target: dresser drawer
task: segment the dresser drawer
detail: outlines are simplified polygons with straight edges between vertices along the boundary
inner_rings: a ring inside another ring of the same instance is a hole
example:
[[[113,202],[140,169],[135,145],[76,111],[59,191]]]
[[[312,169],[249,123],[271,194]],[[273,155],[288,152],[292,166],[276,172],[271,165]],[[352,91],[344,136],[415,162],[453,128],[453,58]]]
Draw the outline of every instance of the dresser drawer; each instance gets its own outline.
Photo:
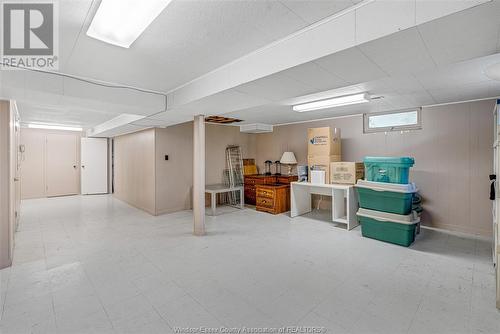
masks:
[[[277,183],[282,184],[289,184],[290,182],[289,178],[287,177],[277,177]]]
[[[244,182],[245,185],[251,185],[266,184],[266,182],[267,178],[257,177],[245,177]]]
[[[259,207],[273,208],[274,206],[274,199],[270,198],[262,197],[257,197],[256,200],[256,206]]]
[[[267,178],[258,178],[254,179],[254,184],[257,185],[262,184],[266,184],[267,182]]]
[[[275,193],[272,189],[257,187],[256,191],[256,195],[257,197],[274,198]]]
[[[255,185],[255,180],[257,179],[249,177],[244,177],[244,184],[247,185]]]
[[[282,184],[289,184],[291,182],[297,181],[298,179],[298,177],[293,175],[291,176],[278,176],[277,179],[277,183]]]

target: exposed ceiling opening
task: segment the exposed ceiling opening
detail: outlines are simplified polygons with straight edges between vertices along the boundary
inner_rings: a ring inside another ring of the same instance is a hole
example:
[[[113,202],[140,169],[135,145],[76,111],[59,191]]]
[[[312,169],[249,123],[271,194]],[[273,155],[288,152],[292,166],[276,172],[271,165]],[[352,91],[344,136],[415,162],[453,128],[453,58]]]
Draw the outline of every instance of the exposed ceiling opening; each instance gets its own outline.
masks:
[[[222,124],[229,124],[242,122],[242,120],[234,118],[225,117],[221,116],[207,116],[209,117],[205,117],[205,122],[209,123]]]

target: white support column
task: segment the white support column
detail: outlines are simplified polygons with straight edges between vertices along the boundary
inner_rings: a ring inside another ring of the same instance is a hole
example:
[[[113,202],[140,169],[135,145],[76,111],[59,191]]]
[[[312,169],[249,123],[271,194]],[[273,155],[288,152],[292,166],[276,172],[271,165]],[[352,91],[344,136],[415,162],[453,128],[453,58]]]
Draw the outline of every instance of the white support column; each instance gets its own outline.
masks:
[[[193,201],[194,235],[200,236],[205,234],[205,123],[203,115],[196,115],[194,118],[193,141]]]

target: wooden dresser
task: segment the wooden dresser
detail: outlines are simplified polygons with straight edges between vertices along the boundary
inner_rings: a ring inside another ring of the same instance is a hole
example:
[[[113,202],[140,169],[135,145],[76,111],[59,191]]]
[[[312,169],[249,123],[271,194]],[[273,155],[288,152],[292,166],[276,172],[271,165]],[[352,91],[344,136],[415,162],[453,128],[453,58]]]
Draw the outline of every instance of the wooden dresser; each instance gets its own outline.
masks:
[[[268,184],[272,184],[276,183],[276,176],[270,176],[258,174],[252,175],[244,176],[244,197],[245,204],[256,205],[256,185]]]
[[[274,184],[270,185],[256,185],[256,211],[262,211],[267,212],[273,214],[277,214],[289,211],[290,209],[290,184]]]
[[[245,203],[248,204],[259,206],[257,202],[257,186],[263,186],[278,187],[284,185],[288,187],[280,187],[284,189],[287,188],[285,191],[285,211],[280,211],[283,212],[288,211],[290,206],[289,194],[289,186],[290,182],[297,181],[298,177],[295,175],[290,176],[286,175],[266,175],[259,174],[255,175],[248,175],[244,177],[244,189]],[[276,192],[279,195],[284,191],[280,190]],[[260,210],[268,212],[277,210]],[[270,203],[266,200],[266,204]],[[270,191],[269,188],[265,191]]]

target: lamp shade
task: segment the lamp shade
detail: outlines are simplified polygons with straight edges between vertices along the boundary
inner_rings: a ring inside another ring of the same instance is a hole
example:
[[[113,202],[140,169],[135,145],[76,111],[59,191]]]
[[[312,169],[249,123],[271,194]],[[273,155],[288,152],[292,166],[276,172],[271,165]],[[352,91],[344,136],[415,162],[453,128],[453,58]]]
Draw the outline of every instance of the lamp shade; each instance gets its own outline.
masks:
[[[280,163],[285,164],[297,164],[297,161],[295,156],[293,152],[284,152],[281,158]]]

